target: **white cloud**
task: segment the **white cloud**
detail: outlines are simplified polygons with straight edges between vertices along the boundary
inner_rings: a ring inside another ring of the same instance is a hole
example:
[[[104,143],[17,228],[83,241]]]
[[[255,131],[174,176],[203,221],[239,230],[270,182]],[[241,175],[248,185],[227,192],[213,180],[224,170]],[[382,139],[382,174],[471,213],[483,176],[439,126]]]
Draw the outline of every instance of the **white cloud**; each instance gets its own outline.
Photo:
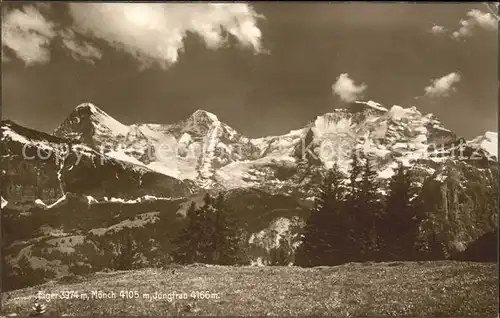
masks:
[[[460,22],[461,26],[458,30],[453,32],[452,35],[453,37],[458,39],[459,38],[467,36],[470,36],[472,33],[473,24],[468,20],[463,20],[463,18]]]
[[[22,60],[28,65],[47,62],[50,58],[50,50],[49,46],[51,41],[56,35],[54,28],[54,24],[48,21],[32,6],[27,6],[22,10],[16,9],[9,12],[2,18],[2,50],[4,46],[12,50],[17,57]]]
[[[431,33],[435,34],[436,35],[442,34],[446,32],[445,28],[443,26],[439,25],[434,25],[431,29]]]
[[[476,9],[475,9],[468,12],[467,15],[481,27],[484,29],[488,30],[493,31],[498,29],[498,21],[496,17],[495,17],[490,13],[486,13]]]
[[[435,97],[448,96],[451,91],[455,91],[457,89],[453,86],[461,80],[460,74],[456,72],[451,73],[446,75],[440,78],[434,79],[432,80],[432,84],[424,88],[425,96]]]
[[[360,98],[363,92],[366,90],[367,86],[364,84],[356,85],[354,81],[349,77],[348,73],[342,73],[337,79],[337,80],[332,86],[333,93],[339,96],[341,100],[348,102],[354,101]]]
[[[498,8],[498,3],[494,4],[486,3],[486,8],[491,12],[484,12],[477,9],[473,9],[467,12],[466,17],[459,21],[460,27],[454,31],[449,33],[443,26],[439,25],[435,25],[431,28],[430,32],[435,35],[446,34],[450,34],[451,37],[458,40],[459,39],[467,37],[472,36],[474,29],[482,29],[488,31],[494,31],[498,30],[498,24],[500,19],[496,11]],[[492,8],[495,7],[496,9]]]
[[[88,43],[84,41],[77,41],[74,32],[70,29],[61,30],[58,25],[46,19],[40,12],[47,12],[51,9],[49,5],[35,5],[33,6],[26,6],[22,9],[17,9],[6,12],[2,22],[2,62],[8,62],[12,59],[6,54],[5,47],[9,48],[13,52],[15,56],[21,60],[28,66],[36,64],[43,64],[49,62],[51,57],[50,46],[54,40],[60,40],[62,44],[63,48],[67,49],[76,60],[84,60],[92,63],[96,59],[100,59],[102,54],[99,50]]]
[[[75,33],[70,29],[65,29],[61,33],[62,46],[69,51],[72,57],[77,60],[85,61],[89,63],[94,64],[96,60],[102,59],[102,52],[97,48],[85,41],[77,41]]]
[[[206,3],[79,3],[72,3],[69,9],[75,23],[75,31],[101,39],[106,41],[116,48],[134,56],[145,66],[156,64],[165,67],[178,61],[180,52],[184,50],[184,41],[188,33],[197,34],[209,48],[215,49],[225,44],[227,34],[232,36],[245,46],[252,48],[256,52],[261,52],[261,32],[257,25],[257,20],[260,16],[247,4],[237,3],[226,3],[220,4]]]
[[[73,25],[64,27],[47,19],[52,10],[50,5],[29,5],[21,9],[7,11],[3,16],[2,27],[2,50],[6,48],[27,65],[46,63],[50,60],[50,47],[55,41],[70,53],[73,58],[91,63],[102,58],[102,52],[97,47],[81,38],[86,35],[104,40],[114,47],[133,55],[145,67],[155,64],[165,67],[178,61],[179,55],[184,49],[184,40],[189,33],[198,35],[208,48],[213,49],[219,48],[227,43],[228,36],[232,36],[242,45],[250,48],[257,53],[263,52],[261,41],[262,35],[256,21],[261,17],[249,5],[240,3],[225,3],[221,4],[207,3],[92,3],[78,4],[69,4],[69,10],[73,20]],[[3,50],[2,61],[7,62],[11,56],[6,56]]]
[[[483,12],[477,9],[472,9],[467,14],[467,19],[462,19],[460,22],[461,27],[457,30],[452,33],[452,35],[455,39],[459,39],[464,37],[471,36],[474,28],[478,27],[488,31],[494,31],[498,29],[498,19],[492,14]]]

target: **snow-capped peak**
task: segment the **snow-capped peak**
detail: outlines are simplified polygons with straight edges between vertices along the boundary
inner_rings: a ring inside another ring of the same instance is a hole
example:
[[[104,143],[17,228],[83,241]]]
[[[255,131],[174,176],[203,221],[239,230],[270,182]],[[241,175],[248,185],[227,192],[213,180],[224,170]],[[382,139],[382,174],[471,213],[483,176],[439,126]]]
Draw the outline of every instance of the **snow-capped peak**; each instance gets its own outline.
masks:
[[[389,107],[369,100],[352,102],[347,108],[334,110],[316,117],[304,127],[284,135],[250,138],[241,135],[224,123],[213,113],[200,109],[178,122],[166,124],[138,124],[127,126],[120,123],[92,104],[86,103],[78,106],[62,126],[62,135],[66,137],[77,136],[89,136],[92,148],[105,144],[107,156],[180,179],[193,180],[198,186],[211,188],[216,186],[231,187],[244,185],[255,186],[260,182],[269,181],[267,185],[273,187],[286,181],[275,179],[270,172],[259,171],[278,162],[287,167],[298,161],[303,162],[309,161],[314,165],[329,167],[336,163],[347,172],[352,152],[360,150],[381,159],[380,171],[386,171],[392,159],[407,165],[420,158],[439,161],[440,157],[429,151],[431,145],[446,145],[456,140],[456,136],[450,131],[432,114],[423,114],[414,107],[406,108],[396,105]],[[496,145],[497,133],[488,132],[480,139],[474,141],[474,149],[489,142]]]
[[[182,127],[183,132],[190,132],[200,136],[208,134],[213,127],[218,126],[222,124],[216,115],[207,111],[199,109],[192,113],[188,118],[181,122],[176,124]]]
[[[492,156],[494,156],[498,158],[498,132],[494,132],[488,131],[483,135],[479,136],[468,142],[470,144],[479,147],[487,152]]]
[[[393,105],[389,111],[389,114],[393,120],[399,120],[403,118],[407,118],[413,116],[413,115],[417,115],[421,116],[421,114],[415,107],[405,108],[402,107],[397,105]]]
[[[54,135],[61,137],[67,137],[75,139],[79,139],[88,142],[95,138],[93,136],[102,134],[107,135],[126,135],[130,130],[128,126],[121,123],[93,104],[91,103],[83,103],[78,105],[65,121],[55,130]]]
[[[92,118],[94,123],[102,126],[116,133],[125,135],[129,132],[129,127],[121,123],[93,104],[91,103],[85,103],[76,107],[75,111],[81,115],[85,116],[89,116]]]
[[[495,140],[495,142],[498,138],[498,132],[494,132],[488,131],[485,133],[485,137],[491,140]]]
[[[75,111],[79,112],[80,111],[87,111],[91,113],[95,113],[99,112],[103,113],[103,111],[91,103],[82,103],[75,108]]]
[[[367,101],[355,101],[356,104],[362,104],[379,111],[387,112],[388,110],[388,109],[384,107],[379,103],[375,102],[371,100]]]
[[[196,120],[203,120],[203,121],[207,119],[211,120],[213,122],[217,122],[219,121],[217,116],[214,114],[210,112],[203,110],[199,109],[195,111],[190,117],[195,119]]]

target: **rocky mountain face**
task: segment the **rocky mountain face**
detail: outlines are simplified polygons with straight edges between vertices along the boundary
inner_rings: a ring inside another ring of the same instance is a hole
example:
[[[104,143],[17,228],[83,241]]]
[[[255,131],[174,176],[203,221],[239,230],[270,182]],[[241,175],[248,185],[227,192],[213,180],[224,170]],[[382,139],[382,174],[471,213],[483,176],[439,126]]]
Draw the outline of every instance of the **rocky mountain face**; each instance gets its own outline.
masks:
[[[45,202],[57,200],[67,192],[91,195],[96,197],[113,196],[128,198],[147,194],[177,197],[184,197],[191,192],[190,184],[146,168],[115,159],[102,153],[88,145],[69,138],[62,138],[25,128],[10,121],[3,121],[1,126],[2,132],[1,164],[2,172],[2,196],[5,200],[15,202],[40,199]]]
[[[120,123],[92,104],[84,104],[77,107],[54,133],[55,136],[77,139],[110,157],[137,165],[182,180],[194,180],[198,186],[209,188],[213,185],[214,174],[217,169],[233,162],[257,158],[257,148],[251,144],[249,139],[242,136],[229,126],[219,121],[215,115],[199,109],[186,119],[178,123],[172,124],[136,124],[127,126]]]
[[[75,139],[109,157],[182,180],[189,180],[199,188],[208,189],[223,189],[258,188],[267,192],[292,195],[298,199],[306,198],[320,171],[331,166],[336,162],[344,172],[348,172],[350,157],[353,151],[368,153],[377,158],[377,167],[383,180],[389,178],[392,170],[399,161],[408,166],[425,161],[442,162],[450,158],[463,160],[484,158],[496,160],[497,152],[497,133],[489,132],[469,142],[459,139],[432,114],[422,114],[415,107],[409,108],[394,106],[388,109],[377,103],[371,101],[354,103],[347,109],[337,109],[332,112],[317,117],[304,127],[283,135],[258,138],[246,138],[208,112],[199,109],[183,121],[171,124],[136,124],[127,126],[119,122],[92,104],[83,104],[77,107],[63,123],[55,130],[54,135],[65,139]]]
[[[22,127],[10,121],[2,121],[1,149],[3,236],[6,266],[12,269],[8,278],[11,288],[32,284],[34,277],[51,278],[107,268],[118,243],[126,235],[134,235],[140,251],[137,262],[144,265],[165,262],[171,247],[169,242],[182,224],[187,207],[192,200],[200,204],[204,191],[223,192],[228,202],[237,212],[248,235],[246,248],[251,263],[267,264],[270,250],[285,243],[293,254],[299,243],[300,230],[308,216],[314,194],[324,171],[335,163],[347,174],[350,167],[351,154],[355,151],[371,156],[378,172],[380,197],[384,196],[388,181],[399,162],[411,169],[417,177],[414,182],[419,191],[414,199],[420,201],[428,215],[421,228],[422,234],[437,228],[447,239],[446,244],[450,255],[464,250],[472,241],[496,228],[498,220],[498,202],[492,199],[498,192],[497,133],[490,132],[469,141],[459,138],[431,114],[423,114],[415,108],[389,107],[370,101],[353,103],[348,109],[338,109],[315,118],[304,127],[279,136],[252,138],[243,136],[209,112],[198,110],[181,122],[166,124],[122,124],[93,104],[79,105],[51,135]]]

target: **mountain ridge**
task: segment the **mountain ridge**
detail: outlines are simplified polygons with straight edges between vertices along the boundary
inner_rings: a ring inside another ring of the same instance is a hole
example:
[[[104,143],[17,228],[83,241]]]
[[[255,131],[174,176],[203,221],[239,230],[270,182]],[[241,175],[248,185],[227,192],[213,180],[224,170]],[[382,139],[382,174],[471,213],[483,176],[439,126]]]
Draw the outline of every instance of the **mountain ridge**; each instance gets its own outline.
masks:
[[[386,179],[391,175],[391,170],[398,162],[409,166],[420,160],[439,162],[466,153],[476,155],[495,161],[498,155],[498,133],[488,132],[469,141],[462,140],[446,127],[431,113],[423,114],[414,107],[406,108],[396,105],[389,108],[371,100],[353,102],[349,108],[335,109],[330,112],[316,116],[305,126],[281,135],[250,138],[240,134],[212,113],[202,109],[197,110],[184,119],[170,124],[157,124],[139,123],[127,125],[121,123],[92,103],[83,103],[77,106],[52,134],[66,143],[73,142],[87,146],[110,158],[180,180],[188,180],[203,189],[226,189],[258,187],[275,192],[292,194],[302,189],[289,189],[306,187],[297,180],[282,180],[275,176],[282,171],[300,169],[301,163],[306,161],[312,171],[323,168],[329,168],[336,162],[344,173],[348,172],[351,153],[357,151],[377,157],[379,177]],[[304,176],[298,179],[304,181]]]
[[[83,110],[88,111],[90,109],[92,114],[100,114],[110,118],[117,122],[117,124],[129,127],[140,126],[169,126],[177,124],[175,123],[185,122],[193,118],[202,117],[209,118],[214,122],[221,122],[227,125],[227,123],[222,122],[215,113],[202,109],[197,109],[191,113],[185,118],[173,123],[155,123],[139,122],[127,125],[122,123],[115,119],[106,112],[91,102],[85,102],[76,106],[74,110],[70,112],[66,119],[71,118],[74,113],[78,113]],[[379,103],[378,103],[371,100],[365,101],[358,100],[351,103],[349,107],[332,109],[332,111],[319,115],[317,115],[305,122],[304,126],[306,126],[317,118],[328,114],[332,114],[338,112],[359,112],[365,109],[371,109],[379,111],[381,113],[386,113],[392,111]],[[293,130],[279,134],[269,135],[254,137],[250,137],[246,136],[246,138],[252,139],[256,139],[268,137],[282,136],[298,129],[291,129]],[[417,110],[415,106],[404,108],[395,104],[392,108],[414,111]],[[61,124],[51,133],[56,134],[62,124]],[[431,113],[424,114],[434,117],[436,116]]]

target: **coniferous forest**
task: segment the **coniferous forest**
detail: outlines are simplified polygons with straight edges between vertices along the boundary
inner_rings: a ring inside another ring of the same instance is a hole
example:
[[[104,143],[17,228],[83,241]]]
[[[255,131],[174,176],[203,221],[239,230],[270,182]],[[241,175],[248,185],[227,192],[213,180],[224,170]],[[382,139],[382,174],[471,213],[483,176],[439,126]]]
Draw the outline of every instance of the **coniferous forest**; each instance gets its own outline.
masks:
[[[283,237],[277,247],[268,249],[268,265],[294,265],[308,267],[324,265],[331,266],[354,262],[410,261],[421,260],[440,260],[463,257],[468,254],[451,255],[445,245],[446,231],[438,231],[432,227],[424,231],[429,222],[433,220],[425,210],[426,206],[414,185],[414,177],[412,171],[400,164],[394,171],[386,193],[381,193],[371,157],[353,155],[349,175],[344,175],[336,164],[324,174],[314,200],[314,205],[302,231],[299,247],[293,252]],[[241,226],[241,222],[222,194],[212,195],[206,193],[200,206],[192,202],[187,210],[183,227],[170,243],[173,247],[171,254],[171,262],[181,264],[201,263],[225,265],[244,264],[248,263],[248,258],[245,254],[245,234]],[[133,256],[131,240],[126,238],[118,255],[117,265],[127,263],[126,259]],[[118,268],[132,267],[122,265]]]
[[[337,265],[349,262],[380,261],[395,261],[412,260],[439,255],[432,249],[439,249],[440,243],[437,237],[435,242],[426,242],[430,249],[422,250],[417,243],[419,223],[421,219],[418,213],[418,207],[413,195],[411,172],[400,165],[391,179],[387,195],[383,196],[377,193],[379,186],[376,181],[376,177],[369,158],[362,160],[356,156],[352,156],[352,168],[346,180],[335,165],[325,176],[316,199],[315,205],[303,234],[303,243],[299,249],[296,264],[302,266]]]

